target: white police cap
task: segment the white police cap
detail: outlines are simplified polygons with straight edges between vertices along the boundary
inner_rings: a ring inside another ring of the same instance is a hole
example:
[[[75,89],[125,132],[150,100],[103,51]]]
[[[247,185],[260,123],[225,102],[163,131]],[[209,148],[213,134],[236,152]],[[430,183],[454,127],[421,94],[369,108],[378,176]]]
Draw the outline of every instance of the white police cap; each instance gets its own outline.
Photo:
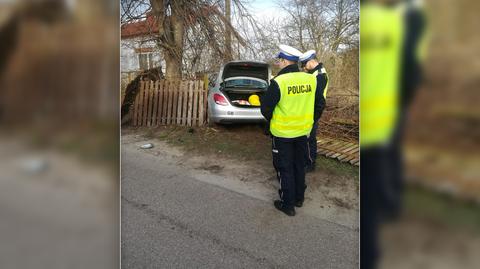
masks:
[[[279,45],[280,51],[277,57],[296,62],[300,59],[299,58],[302,54],[300,51],[290,46],[286,45]]]
[[[310,60],[315,58],[316,57],[315,50],[310,50],[306,52],[301,55],[300,58],[299,58],[302,63],[305,63]]]

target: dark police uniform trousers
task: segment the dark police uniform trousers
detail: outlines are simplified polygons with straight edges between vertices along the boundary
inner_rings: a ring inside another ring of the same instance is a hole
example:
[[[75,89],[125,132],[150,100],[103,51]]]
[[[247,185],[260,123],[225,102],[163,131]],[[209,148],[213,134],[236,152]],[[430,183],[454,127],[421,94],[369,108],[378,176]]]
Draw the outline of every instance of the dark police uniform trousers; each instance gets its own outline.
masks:
[[[291,209],[296,201],[303,201],[306,188],[305,179],[305,159],[307,155],[307,136],[303,136],[295,138],[283,138],[272,136],[272,147],[273,165],[276,171],[280,186],[279,194],[284,206]]]
[[[315,162],[317,157],[317,139],[316,135],[318,127],[318,121],[313,124],[313,125],[312,129],[308,138],[307,158],[306,163],[306,167],[311,166],[311,167],[315,166]]]

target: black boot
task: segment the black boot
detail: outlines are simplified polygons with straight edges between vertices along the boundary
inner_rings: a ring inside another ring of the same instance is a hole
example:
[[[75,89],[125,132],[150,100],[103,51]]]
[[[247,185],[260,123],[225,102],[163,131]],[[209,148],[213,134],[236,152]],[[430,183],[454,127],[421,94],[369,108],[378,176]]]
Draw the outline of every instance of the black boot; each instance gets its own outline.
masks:
[[[283,205],[282,201],[278,200],[275,200],[274,203],[275,208],[281,211],[287,215],[290,216],[295,216],[295,210],[292,206],[292,208],[288,208]]]
[[[301,200],[300,201],[296,201],[295,203],[295,207],[302,207],[303,206],[303,202],[305,201]]]

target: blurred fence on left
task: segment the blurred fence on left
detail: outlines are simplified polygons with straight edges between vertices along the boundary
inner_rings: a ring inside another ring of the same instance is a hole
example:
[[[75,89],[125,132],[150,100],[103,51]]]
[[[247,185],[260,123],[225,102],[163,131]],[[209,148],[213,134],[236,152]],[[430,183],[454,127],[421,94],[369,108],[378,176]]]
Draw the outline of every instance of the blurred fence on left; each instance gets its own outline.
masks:
[[[16,15],[13,10],[12,18],[19,21],[13,31],[10,40],[2,40],[1,42],[10,42],[12,47],[9,51],[9,58],[5,69],[0,75],[0,123],[17,124],[46,123],[76,124],[83,121],[115,121],[118,117],[118,90],[119,86],[118,75],[118,33],[111,30],[118,28],[116,21],[107,16],[97,7],[101,4],[91,1],[80,2],[74,10],[65,10],[60,14],[56,14],[58,19],[42,20],[41,15]]]

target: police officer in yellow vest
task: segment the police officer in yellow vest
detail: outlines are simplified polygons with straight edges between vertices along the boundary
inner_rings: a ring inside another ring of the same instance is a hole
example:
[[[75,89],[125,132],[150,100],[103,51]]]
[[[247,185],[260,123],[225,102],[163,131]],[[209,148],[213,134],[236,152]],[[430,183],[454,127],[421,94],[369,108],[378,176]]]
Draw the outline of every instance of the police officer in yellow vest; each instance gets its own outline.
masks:
[[[271,80],[268,90],[261,98],[261,112],[269,123],[270,131],[272,138],[272,151],[273,163],[280,185],[280,200],[274,201],[274,205],[277,209],[290,216],[295,216],[295,207],[302,207],[304,200],[305,186],[305,160],[307,148],[307,137],[310,133],[314,122],[318,120],[324,105],[322,91],[319,87],[315,76],[299,71],[298,62],[301,52],[289,46],[280,45],[280,51],[275,62],[281,69],[276,77]]]
[[[313,50],[309,50],[301,55],[300,58],[301,65],[305,71],[317,77],[317,81],[319,84],[319,88],[322,89],[323,97],[326,101],[326,97],[328,88],[328,76],[326,70],[323,65],[323,63],[317,61],[315,51]],[[317,156],[317,142],[316,135],[318,127],[318,121],[315,121],[312,130],[308,139],[308,150],[306,168],[306,173],[313,171],[315,168],[315,163]]]
[[[425,27],[425,22],[421,10],[410,1],[377,0],[379,1],[361,1],[360,30],[361,45],[360,56],[360,142],[361,146],[360,159],[360,176],[361,180],[360,193],[361,200],[360,235],[360,268],[376,268],[379,253],[378,244],[378,236],[380,225],[387,215],[397,214],[400,206],[403,180],[403,170],[401,164],[401,135],[403,127],[404,113],[411,99],[413,90],[417,87],[420,80],[420,65],[421,51],[424,44],[422,38]]]

